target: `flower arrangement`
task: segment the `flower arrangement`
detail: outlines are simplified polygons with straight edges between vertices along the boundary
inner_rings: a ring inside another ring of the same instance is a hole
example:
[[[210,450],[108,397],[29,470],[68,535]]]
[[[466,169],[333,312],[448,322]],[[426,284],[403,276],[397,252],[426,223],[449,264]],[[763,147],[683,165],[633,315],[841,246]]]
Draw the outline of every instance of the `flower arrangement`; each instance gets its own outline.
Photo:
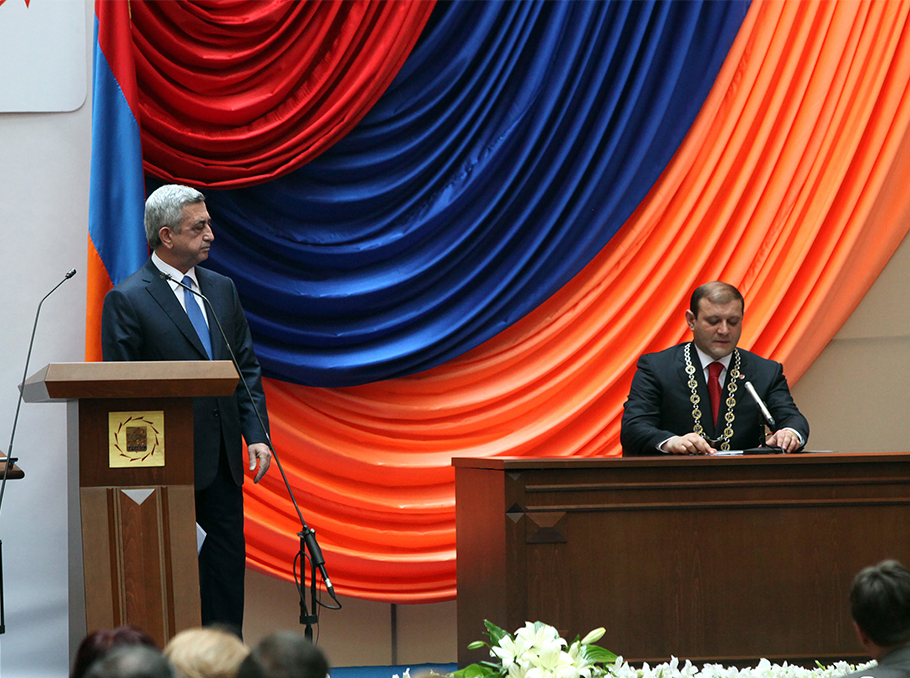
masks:
[[[577,638],[570,644],[560,636],[554,627],[538,622],[528,623],[512,635],[485,619],[486,633],[492,642],[477,641],[469,645],[469,649],[490,648],[491,657],[496,657],[499,661],[493,662],[486,661],[470,665],[454,673],[455,678],[601,678],[607,671],[607,665],[612,664],[617,658],[615,654],[594,644],[606,633],[603,627],[593,630],[582,639]]]
[[[450,675],[454,678],[722,678],[839,678],[849,673],[875,665],[875,661],[853,666],[845,661],[809,669],[786,664],[776,665],[763,658],[755,668],[740,669],[714,664],[705,664],[700,670],[687,660],[681,665],[675,656],[668,662],[651,667],[646,663],[640,668],[631,667],[622,657],[594,644],[604,636],[605,629],[601,627],[592,631],[582,639],[577,638],[570,644],[560,636],[554,627],[538,622],[528,622],[512,635],[488,621],[484,621],[490,642],[477,641],[469,645],[469,649],[489,648],[491,657],[496,660],[472,664]]]

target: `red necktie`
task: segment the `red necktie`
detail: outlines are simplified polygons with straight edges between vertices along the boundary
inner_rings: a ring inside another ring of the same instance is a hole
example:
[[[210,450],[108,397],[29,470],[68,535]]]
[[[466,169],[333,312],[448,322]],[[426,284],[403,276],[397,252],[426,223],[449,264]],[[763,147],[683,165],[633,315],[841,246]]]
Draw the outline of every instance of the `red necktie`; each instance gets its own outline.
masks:
[[[708,389],[711,402],[712,411],[715,427],[717,426],[721,396],[721,389],[719,377],[723,367],[722,363],[718,362],[714,362],[708,365],[709,376],[708,377]]]

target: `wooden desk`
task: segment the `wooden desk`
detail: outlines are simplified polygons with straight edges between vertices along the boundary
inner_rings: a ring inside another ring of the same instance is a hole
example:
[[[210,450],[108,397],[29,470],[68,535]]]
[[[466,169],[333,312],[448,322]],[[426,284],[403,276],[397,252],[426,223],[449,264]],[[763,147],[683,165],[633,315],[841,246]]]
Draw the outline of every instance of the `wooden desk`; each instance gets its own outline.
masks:
[[[600,644],[632,662],[669,660],[671,655],[696,662],[751,664],[764,656],[773,661],[805,662],[867,659],[853,632],[846,596],[854,574],[863,567],[889,557],[910,564],[910,453],[860,454],[812,453],[786,456],[562,459],[454,459],[456,486],[459,665],[484,658],[482,651],[467,651],[467,643],[482,638],[484,618],[510,631],[537,619],[556,626],[568,640],[603,625],[608,629]]]

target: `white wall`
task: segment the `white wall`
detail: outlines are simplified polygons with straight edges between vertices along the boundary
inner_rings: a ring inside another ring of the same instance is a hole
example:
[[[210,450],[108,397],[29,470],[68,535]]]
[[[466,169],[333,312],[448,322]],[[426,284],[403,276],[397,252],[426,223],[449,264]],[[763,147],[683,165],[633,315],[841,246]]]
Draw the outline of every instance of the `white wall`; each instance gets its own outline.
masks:
[[[79,272],[44,303],[36,335],[29,374],[50,362],[80,361],[84,355],[85,272],[90,156],[90,105],[73,112],[56,114],[0,114],[0,292],[2,360],[0,364],[0,448],[7,449],[37,303],[74,266]],[[27,478],[8,483],[0,512],[6,621],[6,633],[0,637],[0,672],[4,678],[66,676],[69,662],[67,610],[66,408],[62,404],[24,404],[21,411],[13,451]]]
[[[70,113],[0,114],[0,316],[0,343],[3,349],[0,365],[0,449],[7,451],[35,312],[40,299],[74,266],[79,272],[43,304],[31,360],[30,375],[49,362],[82,360],[84,352],[85,273],[90,155],[91,110],[89,103]],[[0,672],[4,678],[67,676],[69,661],[68,620],[66,406],[61,404],[22,404],[13,450],[27,477],[8,483],[0,511],[6,632],[0,636]],[[92,6],[85,2],[85,34],[90,47]],[[11,3],[6,12],[22,11],[25,6]],[[90,52],[85,52],[86,69],[90,74]],[[17,68],[16,61],[6,61],[3,68]],[[89,74],[84,87],[90,92]]]

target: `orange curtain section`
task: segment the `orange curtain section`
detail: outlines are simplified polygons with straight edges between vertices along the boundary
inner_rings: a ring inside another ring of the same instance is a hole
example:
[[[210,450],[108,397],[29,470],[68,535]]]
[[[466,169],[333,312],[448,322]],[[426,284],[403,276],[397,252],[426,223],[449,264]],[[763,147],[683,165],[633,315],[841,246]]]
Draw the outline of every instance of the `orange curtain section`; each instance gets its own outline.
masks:
[[[411,377],[342,389],[312,389],[272,381],[266,384],[275,443],[309,524],[316,529],[336,591],[346,595],[400,603],[447,600],[455,596],[454,474],[449,464],[452,456],[594,456],[619,454],[619,420],[638,355],[683,341],[688,335],[682,315],[692,289],[706,280],[722,279],[738,285],[746,297],[746,320],[742,345],[783,363],[791,382],[801,376],[854,309],[906,233],[910,220],[910,154],[908,146],[910,53],[906,2],[813,2],[796,0],[754,3],[708,101],[674,160],[629,222],[587,268],[533,314],[458,360]],[[248,554],[252,568],[288,579],[300,529],[276,472],[257,487],[246,486]]]

